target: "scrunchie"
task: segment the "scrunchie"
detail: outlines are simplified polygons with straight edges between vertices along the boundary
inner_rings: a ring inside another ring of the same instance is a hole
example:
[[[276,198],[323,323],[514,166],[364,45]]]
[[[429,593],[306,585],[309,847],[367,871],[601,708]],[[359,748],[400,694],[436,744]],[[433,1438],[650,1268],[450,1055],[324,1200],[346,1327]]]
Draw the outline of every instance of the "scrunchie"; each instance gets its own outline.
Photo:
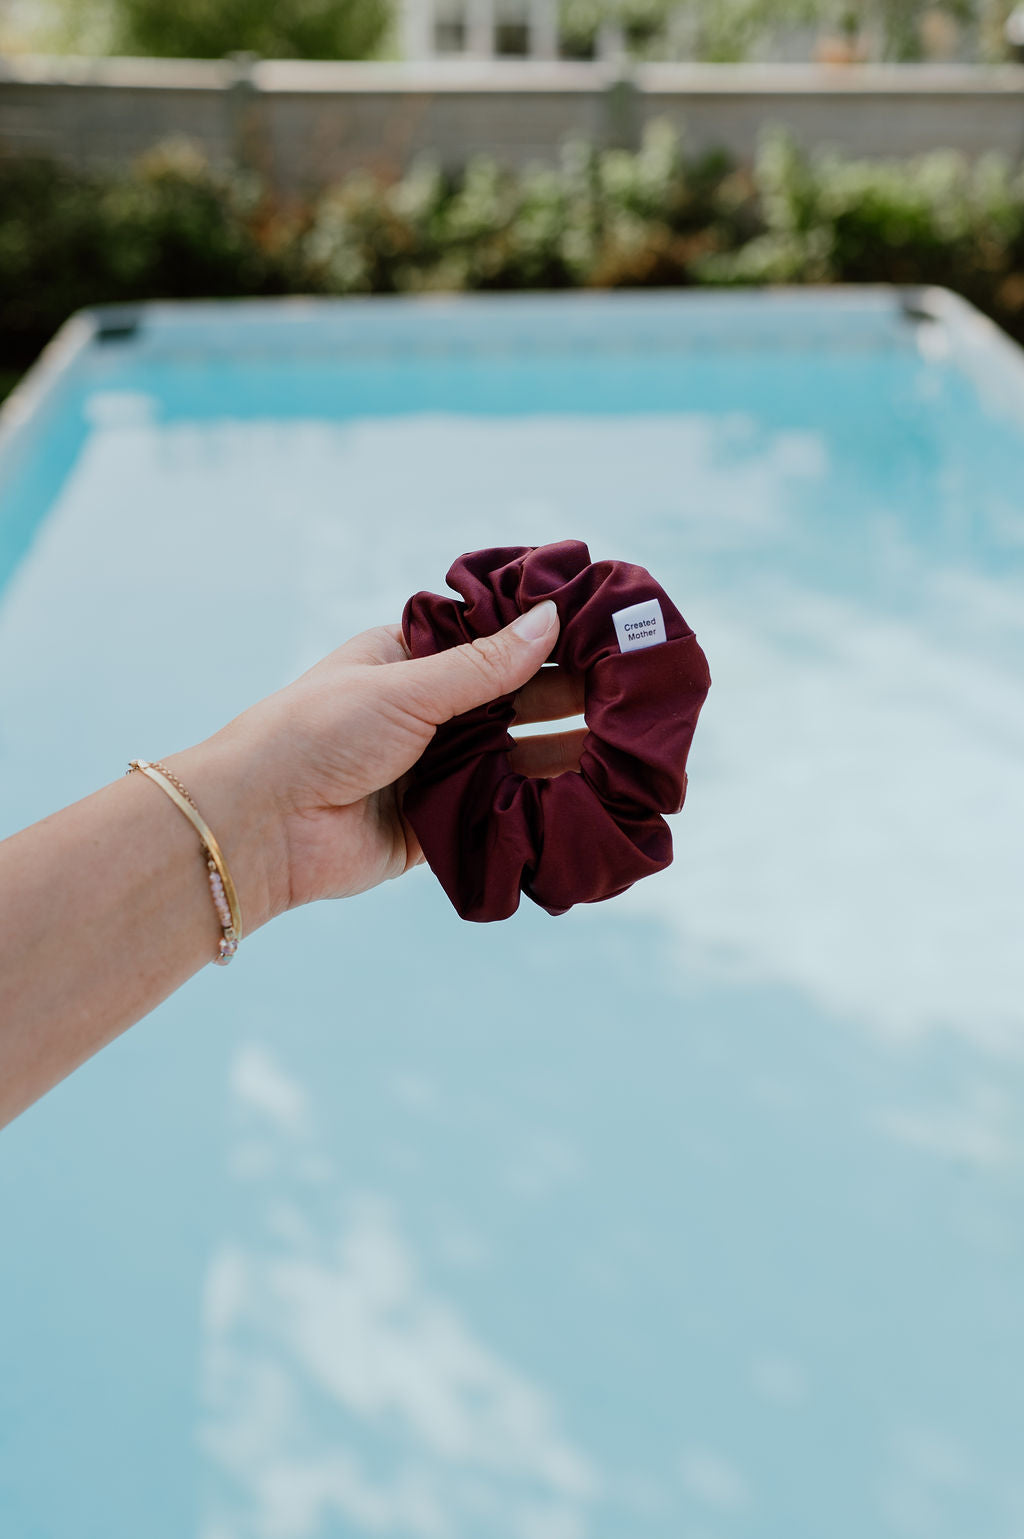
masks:
[[[591,563],[588,548],[577,540],[543,546],[487,549],[459,557],[446,577],[465,602],[421,591],[410,599],[403,614],[403,632],[413,657],[429,655],[495,632],[546,598],[556,602],[560,632],[550,660],[585,676],[586,737],[578,770],[549,779],[531,779],[515,772],[509,761],[515,695],[507,695],[443,724],[413,771],[402,807],[428,862],[461,917],[479,922],[506,918],[516,911],[521,891],[551,914],[563,913],[576,903],[609,899],[672,861],[671,832],[660,814],[680,810],[686,791],[685,763],[700,710],[710,685],[707,663],[693,632],[664,592],[644,568],[613,560]]]

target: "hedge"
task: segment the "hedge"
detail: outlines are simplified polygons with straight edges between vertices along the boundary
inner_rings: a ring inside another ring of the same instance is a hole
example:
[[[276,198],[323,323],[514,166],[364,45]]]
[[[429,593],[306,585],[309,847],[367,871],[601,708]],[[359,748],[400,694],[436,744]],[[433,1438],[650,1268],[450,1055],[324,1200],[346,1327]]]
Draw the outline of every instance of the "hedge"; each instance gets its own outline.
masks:
[[[127,171],[79,173],[45,160],[0,162],[0,374],[16,377],[69,314],[85,305],[156,298],[483,290],[870,281],[941,284],[960,292],[1024,342],[1024,170],[994,155],[972,163],[952,152],[938,151],[904,162],[846,160],[835,155],[803,156],[779,133],[766,135],[753,168],[738,167],[722,154],[691,157],[672,128],[659,123],[636,153],[568,144],[557,165],[511,172],[476,157],[455,177],[424,161],[392,183],[358,172],[302,207],[281,207],[249,173],[212,167],[188,144],[166,144]]]

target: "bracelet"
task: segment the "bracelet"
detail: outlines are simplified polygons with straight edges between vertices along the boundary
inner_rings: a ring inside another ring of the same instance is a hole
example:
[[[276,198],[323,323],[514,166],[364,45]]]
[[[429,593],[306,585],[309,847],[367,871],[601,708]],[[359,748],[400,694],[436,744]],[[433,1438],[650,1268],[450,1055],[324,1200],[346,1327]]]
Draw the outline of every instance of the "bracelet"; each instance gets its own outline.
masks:
[[[216,964],[227,965],[235,954],[242,936],[241,916],[237,893],[216,838],[200,813],[191,795],[179,779],[162,763],[138,759],[130,761],[128,772],[140,771],[160,787],[188,819],[198,833],[205,855],[211,895],[223,932],[218,944],[218,955],[213,959]]]

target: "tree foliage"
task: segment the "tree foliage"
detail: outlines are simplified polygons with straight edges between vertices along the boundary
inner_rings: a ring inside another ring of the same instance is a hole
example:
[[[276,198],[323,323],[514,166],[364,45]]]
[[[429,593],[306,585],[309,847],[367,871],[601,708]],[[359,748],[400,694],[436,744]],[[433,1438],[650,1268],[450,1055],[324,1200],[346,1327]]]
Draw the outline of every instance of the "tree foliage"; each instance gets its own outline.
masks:
[[[266,58],[357,59],[373,56],[386,38],[392,21],[393,0],[64,0],[66,23],[72,36],[101,39],[104,52],[176,57],[217,58],[236,52],[251,52]]]

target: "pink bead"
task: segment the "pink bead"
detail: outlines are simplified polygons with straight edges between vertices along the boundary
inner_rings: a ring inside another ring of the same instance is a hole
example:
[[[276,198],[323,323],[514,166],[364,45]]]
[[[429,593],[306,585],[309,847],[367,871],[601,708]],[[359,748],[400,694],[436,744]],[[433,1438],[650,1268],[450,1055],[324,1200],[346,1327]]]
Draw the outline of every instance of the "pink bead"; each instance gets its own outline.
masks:
[[[211,860],[208,871],[208,877],[212,900],[224,933],[218,943],[218,955],[212,960],[219,965],[225,965],[231,960],[238,948],[238,940],[233,933],[233,919],[221,876]]]

